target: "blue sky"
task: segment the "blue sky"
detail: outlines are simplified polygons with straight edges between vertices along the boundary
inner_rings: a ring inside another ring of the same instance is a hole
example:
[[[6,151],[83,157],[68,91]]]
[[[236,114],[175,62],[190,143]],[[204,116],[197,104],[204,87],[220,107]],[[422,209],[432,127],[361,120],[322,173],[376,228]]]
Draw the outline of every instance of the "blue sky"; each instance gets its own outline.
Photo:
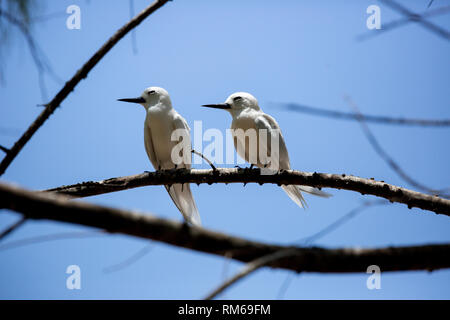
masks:
[[[85,181],[139,173],[152,168],[146,156],[143,141],[144,108],[117,102],[117,98],[138,96],[147,86],[161,86],[168,90],[175,108],[186,118],[192,128],[195,120],[203,120],[203,129],[216,128],[224,132],[230,126],[231,118],[226,112],[201,108],[201,104],[222,102],[234,91],[248,91],[258,98],[262,109],[276,118],[282,129],[290,154],[292,167],[296,170],[351,174],[410,187],[380,159],[368,143],[357,123],[316,117],[282,110],[276,103],[292,102],[344,111],[350,111],[342,96],[349,95],[364,113],[419,118],[449,118],[450,47],[448,42],[416,24],[409,24],[363,42],[357,42],[354,37],[366,31],[366,8],[373,3],[381,6],[381,24],[403,17],[377,1],[209,1],[177,0],[167,4],[136,28],[137,54],[133,53],[131,35],[127,36],[103,59],[29,142],[1,179],[32,189],[41,189]],[[39,243],[8,249],[1,246],[25,238],[56,233],[93,231],[85,227],[46,221],[30,221],[0,244],[0,298],[5,299],[199,299],[243,265],[214,256],[120,235],[104,235]],[[257,241],[286,244],[317,232],[366,200],[376,198],[345,191],[327,189],[334,197],[325,199],[305,195],[310,208],[300,210],[276,185],[220,185],[191,186],[205,227]],[[81,30],[67,30],[64,16],[34,25],[33,34],[52,64],[54,70],[65,82],[120,27],[129,20],[129,1],[72,1],[43,1],[35,11],[40,14],[64,11],[71,3],[81,7]],[[328,247],[376,247],[450,242],[449,218],[396,204],[368,209],[315,244]],[[367,274],[293,274],[284,299],[450,299],[450,271],[382,273],[381,290],[367,290],[366,285]],[[450,174],[449,128],[402,127],[371,124],[371,129],[386,151],[414,178],[435,188],[448,187]],[[43,102],[38,84],[37,72],[22,36],[15,30],[7,46],[2,45],[5,82],[0,89],[0,127],[14,129],[0,135],[0,144],[10,146],[42,110],[35,105]],[[88,198],[83,200],[114,207],[136,209],[170,219],[181,220],[181,216],[162,186],[142,188]],[[221,297],[233,299],[274,299],[290,271],[263,269],[231,288]],[[152,249],[137,262],[117,272],[105,273],[104,268],[121,262],[150,243]],[[73,264],[81,267],[82,290],[66,289],[66,267]],[[427,0],[403,1],[404,5],[418,13],[426,10]],[[18,219],[18,214],[1,211],[0,228],[4,228]],[[48,94],[51,98],[62,85],[46,76]],[[450,31],[450,20],[444,15],[429,20]],[[136,11],[144,9],[148,1],[134,0]],[[448,5],[449,1],[435,0],[432,7]]]

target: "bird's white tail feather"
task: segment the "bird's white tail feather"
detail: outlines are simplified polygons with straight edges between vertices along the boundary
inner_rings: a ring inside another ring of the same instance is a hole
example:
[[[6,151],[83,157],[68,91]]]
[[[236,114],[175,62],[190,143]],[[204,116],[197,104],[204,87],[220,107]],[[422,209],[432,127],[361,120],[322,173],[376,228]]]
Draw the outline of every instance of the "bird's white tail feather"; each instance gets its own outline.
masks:
[[[187,222],[197,226],[201,226],[201,221],[199,213],[195,202],[193,198],[189,184],[176,184],[169,186],[165,186],[174,203],[182,214]]]
[[[298,186],[299,190],[317,196],[327,198],[332,196],[331,194],[321,191],[320,189],[308,186]]]
[[[306,208],[307,206],[306,202],[303,197],[297,185],[283,185],[282,187],[283,189],[287,194],[299,207]]]

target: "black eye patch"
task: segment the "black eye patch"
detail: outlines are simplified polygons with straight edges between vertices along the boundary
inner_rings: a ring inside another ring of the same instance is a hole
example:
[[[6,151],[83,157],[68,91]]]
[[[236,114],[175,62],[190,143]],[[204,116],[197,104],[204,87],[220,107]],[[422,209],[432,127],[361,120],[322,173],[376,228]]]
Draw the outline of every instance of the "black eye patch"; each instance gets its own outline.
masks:
[[[233,99],[234,102],[242,99],[243,98],[239,96],[234,98]]]
[[[155,90],[152,90],[147,93],[149,94],[154,94],[155,92]]]

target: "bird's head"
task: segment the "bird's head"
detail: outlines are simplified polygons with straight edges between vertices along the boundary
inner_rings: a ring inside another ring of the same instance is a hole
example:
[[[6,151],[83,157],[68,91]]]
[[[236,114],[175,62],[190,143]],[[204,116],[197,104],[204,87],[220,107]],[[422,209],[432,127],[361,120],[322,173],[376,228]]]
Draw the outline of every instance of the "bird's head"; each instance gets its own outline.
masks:
[[[226,110],[232,113],[239,112],[243,110],[248,108],[256,110],[260,110],[257,99],[252,95],[248,93],[244,92],[237,92],[232,94],[228,97],[224,103],[218,104],[212,104],[202,105],[205,107],[215,108],[222,109]]]
[[[147,109],[151,107],[156,105],[161,104],[165,106],[171,106],[171,102],[170,97],[168,93],[165,89],[158,87],[149,87],[143,91],[140,97],[134,98],[128,98],[118,99],[118,101],[133,103],[137,103],[143,105]]]

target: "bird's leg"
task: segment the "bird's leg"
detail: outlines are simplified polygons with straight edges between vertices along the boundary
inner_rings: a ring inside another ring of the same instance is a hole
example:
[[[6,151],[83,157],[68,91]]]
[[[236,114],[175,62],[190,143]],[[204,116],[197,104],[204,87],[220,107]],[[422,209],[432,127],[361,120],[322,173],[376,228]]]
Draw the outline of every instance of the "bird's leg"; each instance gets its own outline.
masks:
[[[243,170],[247,172],[252,170],[254,166],[254,164],[250,164],[250,166],[243,169]]]
[[[254,165],[255,164],[251,164],[249,165],[251,166],[242,168],[238,166],[236,166],[234,167],[239,169],[237,170],[244,170],[244,172],[247,172],[248,170],[252,170],[252,169]],[[244,188],[247,184],[247,182],[244,182],[243,185]]]
[[[174,167],[171,169],[166,169],[166,171],[173,172],[175,172],[177,170],[178,166],[177,164],[174,164]]]

